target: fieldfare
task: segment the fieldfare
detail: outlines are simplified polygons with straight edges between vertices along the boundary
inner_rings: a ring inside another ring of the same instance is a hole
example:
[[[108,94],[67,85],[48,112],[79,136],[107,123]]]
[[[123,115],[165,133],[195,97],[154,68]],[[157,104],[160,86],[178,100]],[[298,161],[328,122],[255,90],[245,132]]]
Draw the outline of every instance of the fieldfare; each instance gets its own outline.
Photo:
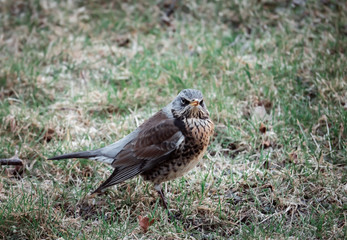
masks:
[[[114,169],[113,174],[92,193],[98,193],[106,188],[124,181],[140,174],[145,180],[153,183],[155,190],[159,193],[165,207],[167,210],[167,203],[161,187],[162,182],[168,181],[182,176],[196,165],[203,156],[208,146],[210,137],[213,133],[214,129],[214,125],[209,117],[209,113],[204,102],[202,92],[192,89],[186,89],[181,91],[174,100],[142,124],[134,131],[120,140],[103,148],[89,151],[79,152],[66,154],[50,158],[49,160],[56,160],[74,158],[82,158],[91,159],[110,164]]]

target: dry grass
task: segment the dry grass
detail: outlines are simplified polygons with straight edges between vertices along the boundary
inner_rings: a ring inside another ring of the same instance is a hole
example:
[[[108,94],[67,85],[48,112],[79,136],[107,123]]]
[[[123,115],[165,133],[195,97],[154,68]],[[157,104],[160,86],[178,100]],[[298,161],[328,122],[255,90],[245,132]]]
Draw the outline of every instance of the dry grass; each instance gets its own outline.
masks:
[[[0,236],[5,239],[181,239],[270,238],[274,239],[301,238],[344,239],[347,234],[346,218],[347,202],[347,140],[347,8],[343,1],[180,1],[173,14],[162,22],[162,14],[169,6],[164,2],[137,3],[133,1],[120,2],[92,1],[88,3],[69,1],[5,1],[0,4],[0,158],[9,158],[17,154],[25,163],[24,169],[1,166],[0,171]],[[47,157],[66,152],[98,148],[111,143],[135,129],[138,125],[170,101],[181,89],[190,87],[202,90],[216,126],[215,138],[201,164],[183,178],[166,183],[170,208],[181,217],[176,221],[169,221],[152,187],[139,178],[132,179],[109,190],[107,194],[91,198],[88,194],[110,175],[111,168],[88,160],[46,161]],[[156,219],[145,234],[138,223],[138,216],[146,216]]]

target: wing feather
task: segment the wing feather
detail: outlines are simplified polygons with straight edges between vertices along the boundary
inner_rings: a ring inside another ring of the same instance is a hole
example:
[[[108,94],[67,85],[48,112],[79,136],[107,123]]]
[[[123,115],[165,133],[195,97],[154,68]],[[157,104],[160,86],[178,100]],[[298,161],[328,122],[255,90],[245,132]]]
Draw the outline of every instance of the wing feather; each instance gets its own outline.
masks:
[[[155,124],[149,124],[148,122],[139,127],[138,136],[125,145],[123,149],[118,153],[113,162],[112,165],[115,169],[110,177],[95,190],[95,192],[100,192],[106,188],[124,181],[152,168],[156,165],[168,159],[173,151],[178,148],[184,140],[184,135],[175,124],[174,119],[165,118]]]

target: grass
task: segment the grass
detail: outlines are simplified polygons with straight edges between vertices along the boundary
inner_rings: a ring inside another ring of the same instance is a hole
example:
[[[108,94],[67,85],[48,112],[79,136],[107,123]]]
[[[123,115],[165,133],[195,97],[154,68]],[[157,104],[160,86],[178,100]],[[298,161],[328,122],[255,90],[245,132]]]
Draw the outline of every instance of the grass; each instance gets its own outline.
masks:
[[[134,1],[109,3],[102,1],[92,1],[88,3],[65,1],[19,1],[3,1],[0,8],[0,158],[9,158],[16,154],[26,163],[22,173],[17,175],[15,168],[2,166],[0,170],[0,236],[5,239],[161,239],[240,239],[266,238],[279,239],[346,239],[347,183],[347,58],[347,9],[343,1],[181,1],[167,24],[161,21],[162,12],[169,6],[163,2],[151,1],[138,3]],[[178,221],[170,221],[151,185],[136,177],[110,189],[106,195],[91,198],[87,195],[108,177],[112,169],[102,164],[86,160],[46,161],[48,157],[61,153],[98,148],[114,142],[133,130],[142,122],[172,100],[182,88],[196,88],[202,91],[213,120],[216,125],[215,134],[207,153],[199,165],[187,175],[166,184],[170,208],[183,217]],[[139,227],[138,216],[147,216],[156,220],[146,233]]]

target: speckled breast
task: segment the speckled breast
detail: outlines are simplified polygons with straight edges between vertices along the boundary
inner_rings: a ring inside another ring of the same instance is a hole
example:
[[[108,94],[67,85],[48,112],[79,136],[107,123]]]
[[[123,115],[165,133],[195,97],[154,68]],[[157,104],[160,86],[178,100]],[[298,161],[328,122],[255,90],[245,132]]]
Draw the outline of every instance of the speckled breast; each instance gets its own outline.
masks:
[[[183,176],[187,172],[197,165],[199,161],[203,156],[206,150],[209,143],[209,139],[212,134],[214,129],[214,125],[210,119],[201,119],[192,118],[183,120],[185,128],[183,132],[185,139],[182,143],[178,149],[171,153],[169,157],[166,161],[161,163],[150,170],[145,172],[141,174],[146,181],[150,181],[155,184],[159,184],[162,182],[167,181]]]

